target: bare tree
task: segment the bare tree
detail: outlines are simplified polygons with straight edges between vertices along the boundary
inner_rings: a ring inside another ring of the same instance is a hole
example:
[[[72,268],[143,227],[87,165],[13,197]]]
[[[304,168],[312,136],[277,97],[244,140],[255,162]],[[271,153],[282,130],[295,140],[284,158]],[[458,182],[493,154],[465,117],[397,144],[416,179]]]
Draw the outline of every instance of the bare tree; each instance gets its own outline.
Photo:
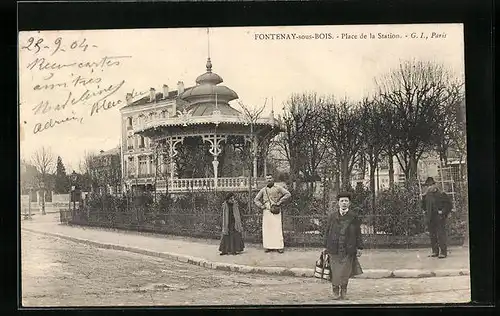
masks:
[[[255,108],[251,108],[240,101],[238,103],[243,113],[242,119],[244,124],[250,127],[250,135],[252,139],[252,146],[243,146],[244,150],[246,153],[244,156],[248,159],[245,159],[248,165],[250,171],[249,173],[251,176],[254,160],[258,159],[258,149],[262,146],[268,141],[265,135],[257,136],[256,125],[257,121],[262,117],[262,114],[265,109],[267,102],[267,98],[263,105],[259,107]],[[267,153],[267,150],[263,151]]]
[[[325,138],[335,154],[335,161],[340,171],[340,184],[341,188],[346,189],[351,186],[350,179],[352,171],[359,158],[363,143],[362,124],[362,111],[353,103],[345,99],[341,101],[337,101],[332,97],[328,102],[324,104],[323,109],[322,121],[323,125]]]
[[[252,183],[253,179],[252,175],[255,170],[251,170],[256,167],[257,163],[257,158],[258,153],[257,149],[265,144],[268,135],[263,135],[260,137],[256,134],[255,125],[262,115],[267,103],[267,98],[262,106],[255,108],[251,108],[247,105],[240,101],[238,103],[243,113],[242,119],[244,124],[250,127],[251,146],[248,146],[245,141],[245,145],[242,148],[242,158],[246,163],[248,170],[249,177],[248,192],[249,193],[248,200],[248,211],[252,210],[251,209],[251,201],[253,200],[251,196],[252,192]]]
[[[45,208],[45,191],[48,186],[48,175],[53,173],[55,169],[55,156],[49,148],[45,147],[41,147],[34,153],[31,160],[31,164],[36,167],[39,174],[40,179],[39,180],[43,187],[42,194],[43,195],[42,200],[42,215],[46,215]]]
[[[309,188],[312,193],[314,180],[318,169],[326,153],[326,142],[323,136],[323,128],[320,121],[321,113],[324,107],[325,99],[312,92],[310,93],[294,94],[284,103],[284,113],[280,118],[285,131],[276,139],[276,146],[287,160],[290,167],[291,183],[300,183],[300,172],[302,172],[305,178],[309,183]]]
[[[383,150],[386,149],[386,141],[388,121],[382,108],[377,102],[368,99],[364,99],[361,104],[362,118],[363,149],[369,166],[370,189],[372,196],[372,206],[375,207],[375,194],[376,190],[375,185],[375,172],[378,167]]]
[[[382,104],[389,106],[395,117],[394,124],[398,147],[395,151],[397,159],[408,181],[417,181],[417,164],[423,153],[433,149],[437,127],[439,123],[439,107],[448,101],[450,97],[448,90],[450,79],[449,73],[443,65],[422,61],[409,60],[400,62],[399,67],[376,79]]]
[[[84,186],[92,189],[97,186],[98,180],[94,172],[96,168],[96,159],[97,155],[93,152],[85,151],[82,159],[80,160],[79,165],[80,172],[82,173],[85,182]]]
[[[447,88],[448,99],[439,106],[439,114],[437,118],[437,127],[435,137],[436,148],[440,158],[441,163],[446,166],[448,163],[448,153],[449,149],[454,148],[461,152],[461,157],[465,147],[465,130],[464,101],[465,97],[463,89],[464,85],[460,82],[451,82]]]

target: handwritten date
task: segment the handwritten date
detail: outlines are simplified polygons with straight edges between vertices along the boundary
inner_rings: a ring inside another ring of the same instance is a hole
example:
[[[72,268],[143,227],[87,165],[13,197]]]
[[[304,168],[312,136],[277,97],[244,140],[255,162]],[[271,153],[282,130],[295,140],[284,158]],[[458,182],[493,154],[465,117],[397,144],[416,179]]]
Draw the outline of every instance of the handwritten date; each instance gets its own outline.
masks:
[[[81,40],[68,41],[68,43],[65,42],[61,36],[55,39],[53,43],[44,41],[44,38],[40,38],[30,37],[25,45],[20,48],[32,52],[36,54],[43,50],[51,50],[51,56],[59,52],[64,52],[68,50],[81,50],[85,53],[90,47],[97,48],[97,46],[92,44],[88,44],[86,37]]]

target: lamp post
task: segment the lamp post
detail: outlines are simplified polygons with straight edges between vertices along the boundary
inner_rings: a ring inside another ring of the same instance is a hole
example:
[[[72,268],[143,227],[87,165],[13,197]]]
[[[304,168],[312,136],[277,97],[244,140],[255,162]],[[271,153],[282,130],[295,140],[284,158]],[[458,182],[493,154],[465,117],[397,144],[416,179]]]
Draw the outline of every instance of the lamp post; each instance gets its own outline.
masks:
[[[32,191],[32,187],[29,187],[28,190],[29,190],[28,203],[28,212],[27,216],[25,213],[24,219],[32,220],[30,219],[32,219],[31,214],[31,201]]]
[[[45,185],[44,181],[42,181],[40,187],[42,191],[42,215],[46,215],[45,208]]]
[[[78,176],[75,171],[73,171],[70,178],[71,182],[71,188],[70,199],[70,204],[72,199],[73,201],[73,213],[75,212],[76,208],[76,183]]]

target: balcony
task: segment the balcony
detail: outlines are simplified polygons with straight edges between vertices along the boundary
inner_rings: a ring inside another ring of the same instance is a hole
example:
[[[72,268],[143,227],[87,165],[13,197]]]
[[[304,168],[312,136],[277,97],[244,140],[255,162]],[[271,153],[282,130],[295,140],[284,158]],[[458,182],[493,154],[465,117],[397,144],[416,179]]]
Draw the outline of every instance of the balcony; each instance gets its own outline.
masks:
[[[156,187],[158,192],[167,192],[167,180],[168,182],[168,191],[172,193],[177,193],[197,191],[206,191],[215,190],[215,178],[189,178],[187,179],[175,179],[171,180],[159,179],[156,180]],[[246,177],[225,177],[217,179],[217,191],[247,191],[249,188],[249,179]],[[131,182],[132,185],[137,184],[139,185],[148,183],[150,184],[154,183],[154,176],[145,179],[141,174],[138,179]],[[263,183],[264,179],[258,179],[252,178],[252,189],[256,189],[264,185]]]

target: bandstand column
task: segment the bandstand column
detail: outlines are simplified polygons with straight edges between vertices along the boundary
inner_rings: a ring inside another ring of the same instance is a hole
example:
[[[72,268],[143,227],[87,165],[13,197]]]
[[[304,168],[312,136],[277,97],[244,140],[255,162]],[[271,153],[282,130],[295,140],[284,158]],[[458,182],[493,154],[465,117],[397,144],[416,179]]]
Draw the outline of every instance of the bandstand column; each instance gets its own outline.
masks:
[[[136,179],[139,175],[139,156],[137,155],[135,155],[134,159],[136,167]]]
[[[160,173],[163,175],[165,171],[164,160],[164,155],[162,152],[159,156],[160,161],[159,165]]]
[[[146,162],[147,164],[147,172],[149,176],[152,172],[151,171],[151,156],[150,155],[146,156],[147,158]]]
[[[219,166],[218,156],[221,152],[222,150],[220,146],[220,142],[222,141],[226,141],[227,140],[227,136],[223,135],[211,134],[209,135],[203,135],[202,137],[204,141],[208,141],[211,145],[211,147],[209,151],[213,156],[214,158],[212,162],[214,173],[214,187],[217,188],[218,186],[218,164]]]
[[[184,136],[172,136],[167,138],[167,139],[169,143],[169,150],[170,170],[170,179],[173,185],[175,166],[174,159],[177,155],[178,153],[176,149],[176,145],[179,143],[183,142],[184,138]]]

